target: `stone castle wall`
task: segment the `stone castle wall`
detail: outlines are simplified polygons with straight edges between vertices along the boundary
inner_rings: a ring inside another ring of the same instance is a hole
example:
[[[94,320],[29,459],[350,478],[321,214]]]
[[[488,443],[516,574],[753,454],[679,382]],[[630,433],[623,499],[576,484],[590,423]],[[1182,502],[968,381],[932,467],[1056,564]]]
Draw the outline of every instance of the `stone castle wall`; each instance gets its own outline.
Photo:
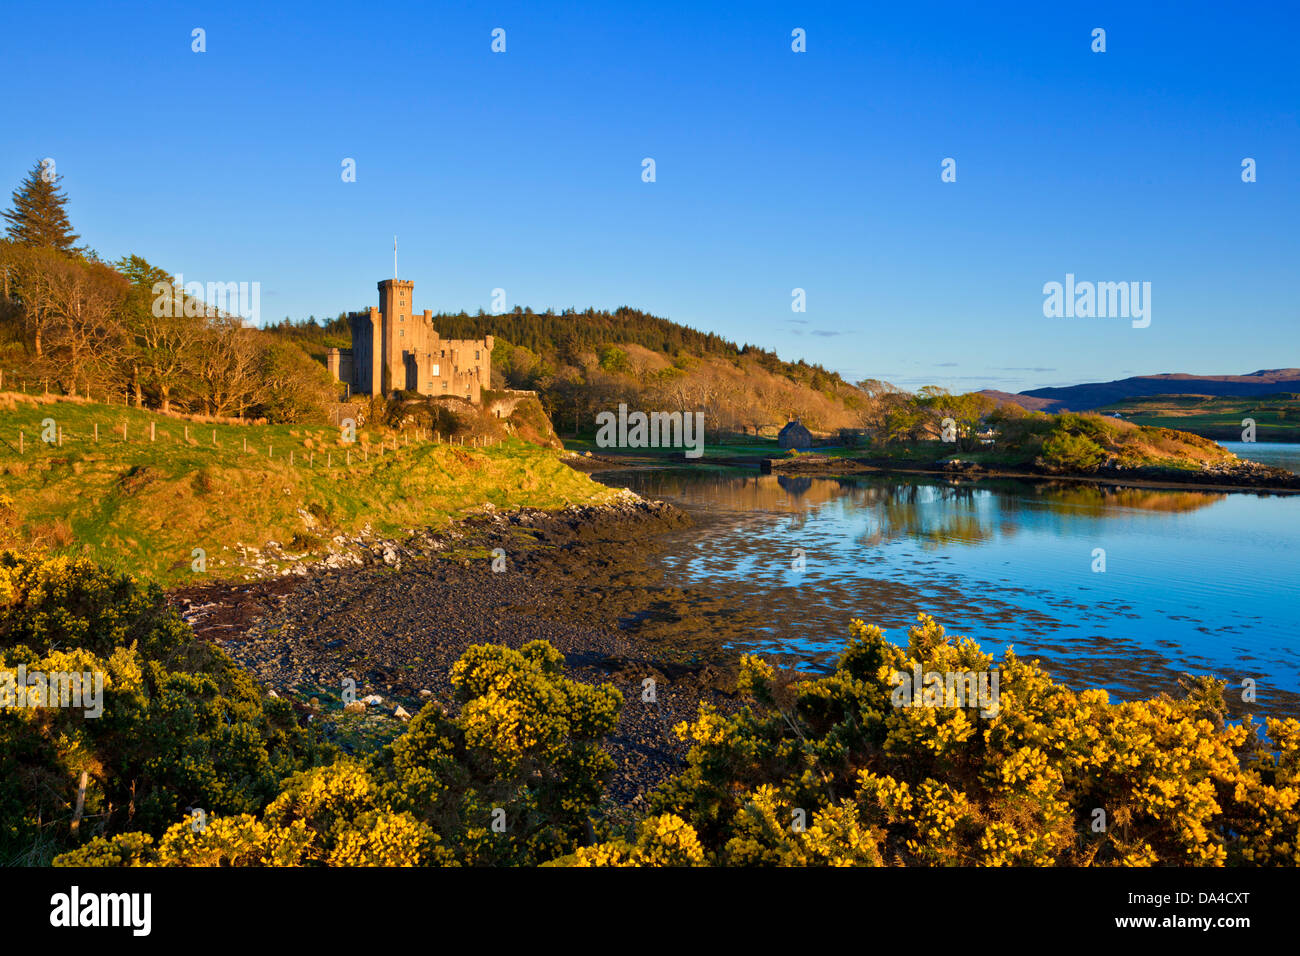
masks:
[[[352,349],[329,349],[325,364],[336,380],[347,384],[353,394],[374,395],[406,390],[432,396],[455,396],[480,404],[482,391],[490,388],[492,335],[480,340],[442,339],[434,327],[430,309],[416,315],[412,309],[413,281],[388,279],[379,282],[380,306],[348,315]]]

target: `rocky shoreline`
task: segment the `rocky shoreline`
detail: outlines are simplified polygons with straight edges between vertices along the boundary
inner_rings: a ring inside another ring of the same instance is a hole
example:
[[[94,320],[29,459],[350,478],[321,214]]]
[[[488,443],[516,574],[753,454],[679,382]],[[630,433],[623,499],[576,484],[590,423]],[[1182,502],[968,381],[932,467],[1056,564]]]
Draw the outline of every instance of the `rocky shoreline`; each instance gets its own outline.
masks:
[[[966,479],[1009,478],[1075,482],[1119,486],[1184,489],[1190,487],[1218,491],[1248,491],[1283,494],[1300,493],[1300,476],[1286,470],[1245,460],[1229,464],[1213,464],[1197,470],[1155,467],[1122,468],[1117,466],[1102,467],[1086,473],[1058,472],[1030,465],[1016,467],[986,466],[974,461],[948,460],[926,463],[902,463],[885,459],[847,458],[810,454],[787,458],[761,459],[760,472],[767,474],[838,476],[857,474],[923,474]]]
[[[324,560],[294,563],[291,571],[266,569],[262,580],[181,588],[169,593],[170,600],[199,635],[213,640],[273,693],[291,701],[303,721],[345,750],[362,751],[401,731],[402,721],[430,700],[451,704],[450,665],[472,644],[493,643],[516,647],[532,640],[547,639],[565,655],[569,677],[586,682],[613,683],[625,696],[619,726],[607,745],[618,767],[607,794],[612,805],[626,807],[679,768],[687,747],[672,734],[674,724],[694,718],[702,701],[729,712],[739,705],[733,692],[736,656],[710,628],[682,622],[690,597],[663,587],[645,567],[645,556],[661,533],[691,523],[680,509],[624,491],[609,505],[571,507],[559,512],[486,510],[444,530],[425,529],[402,540],[359,538]],[[347,708],[341,694],[345,679],[354,681],[356,703]],[[644,680],[654,680],[655,701],[643,701]]]

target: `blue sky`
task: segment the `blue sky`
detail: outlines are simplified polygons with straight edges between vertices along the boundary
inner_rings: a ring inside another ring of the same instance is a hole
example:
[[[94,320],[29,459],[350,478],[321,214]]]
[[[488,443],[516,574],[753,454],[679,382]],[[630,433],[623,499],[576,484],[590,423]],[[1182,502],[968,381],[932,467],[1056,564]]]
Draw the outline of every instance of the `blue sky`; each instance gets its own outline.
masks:
[[[375,282],[392,274],[392,235],[398,235],[400,276],[416,281],[416,307],[444,311],[490,309],[493,288],[505,288],[508,307],[635,307],[860,377],[955,388],[1025,388],[1171,371],[1223,374],[1300,365],[1300,85],[1295,60],[1296,4],[1019,4],[513,3],[111,4],[6,4],[0,15],[5,79],[0,195],[6,196],[38,158],[55,158],[77,231],[106,258],[135,253],[189,280],[261,282],[263,319],[332,315],[376,302]],[[1151,282],[1151,325],[1139,330],[1124,319],[1044,318],[1042,286],[1069,273],[1082,280]],[[940,161],[957,160],[957,182],[940,182]],[[1242,158],[1256,159],[1258,182],[1241,182]],[[791,52],[793,28],[807,31],[807,53]],[[206,30],[207,53],[191,52],[193,28]],[[793,288],[806,289],[807,312],[791,312]],[[492,29],[506,30],[506,53],[490,51]],[[343,159],[357,160],[357,182],[341,181]],[[655,158],[657,182],[642,182],[643,157]],[[1106,29],[1106,53],[1090,51],[1095,27]]]

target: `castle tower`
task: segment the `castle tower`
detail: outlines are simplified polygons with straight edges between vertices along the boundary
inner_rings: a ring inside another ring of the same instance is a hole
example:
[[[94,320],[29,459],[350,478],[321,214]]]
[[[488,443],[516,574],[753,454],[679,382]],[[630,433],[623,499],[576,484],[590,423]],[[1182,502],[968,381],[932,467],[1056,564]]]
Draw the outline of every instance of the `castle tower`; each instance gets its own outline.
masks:
[[[347,314],[352,348],[327,351],[326,366],[334,379],[347,384],[350,395],[390,395],[396,391],[410,390],[426,396],[451,397],[479,404],[483,390],[491,387],[491,355],[495,341],[490,335],[480,339],[444,339],[434,326],[432,310],[414,313],[412,280],[386,279],[378,282],[379,304],[364,311]]]
[[[413,280],[386,279],[378,283],[380,302],[379,309],[382,327],[381,336],[382,347],[381,368],[382,382],[379,389],[385,394],[407,387],[406,366],[402,352],[415,349],[413,324],[411,319],[413,298]]]

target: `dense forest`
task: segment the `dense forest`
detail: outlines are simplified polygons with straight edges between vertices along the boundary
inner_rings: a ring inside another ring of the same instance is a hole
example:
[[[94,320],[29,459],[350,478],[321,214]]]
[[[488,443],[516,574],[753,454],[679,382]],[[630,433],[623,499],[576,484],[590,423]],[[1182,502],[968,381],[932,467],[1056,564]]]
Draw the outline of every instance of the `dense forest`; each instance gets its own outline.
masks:
[[[801,360],[795,362],[783,361],[774,352],[749,344],[742,345],[624,305],[613,311],[589,309],[536,312],[522,306],[504,314],[471,313],[436,314],[433,320],[442,338],[473,339],[491,335],[535,354],[551,364],[578,364],[585,353],[598,353],[610,345],[634,345],[670,356],[715,356],[731,360],[750,358],[767,370],[822,391],[847,384],[839,374]],[[267,330],[291,338],[321,352],[328,347],[347,347],[350,341],[345,312],[321,324],[314,316],[302,323],[284,319]]]
[[[703,410],[714,431],[750,434],[774,430],[791,417],[801,417],[810,427],[825,432],[859,426],[865,397],[862,391],[819,365],[781,360],[775,353],[749,344],[742,345],[629,307],[608,311],[591,309],[536,312],[520,307],[506,314],[439,314],[432,319],[440,334],[448,338],[494,337],[492,386],[535,390],[559,429],[571,434],[591,431],[595,412],[622,402],[645,409]],[[266,330],[322,361],[327,347],[349,347],[350,339],[345,313],[330,320],[280,321]]]

